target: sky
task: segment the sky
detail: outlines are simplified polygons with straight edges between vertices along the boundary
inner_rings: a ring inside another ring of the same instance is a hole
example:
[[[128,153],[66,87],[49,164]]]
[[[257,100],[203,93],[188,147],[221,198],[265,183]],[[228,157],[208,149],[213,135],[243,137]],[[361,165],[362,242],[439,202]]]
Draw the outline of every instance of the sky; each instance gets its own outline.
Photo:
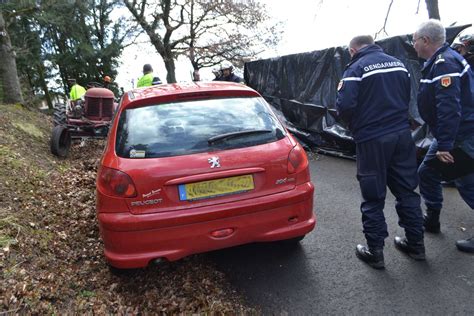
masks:
[[[278,46],[259,55],[257,59],[269,58],[345,45],[355,36],[365,34],[375,35],[383,26],[391,0],[256,0],[266,5],[270,17],[269,22],[276,21],[282,21],[284,33]],[[161,58],[151,44],[144,43],[126,48],[124,52],[116,81],[127,90],[131,89],[141,75],[143,63],[150,63],[159,77],[165,82],[166,72]],[[425,0],[393,0],[386,27],[387,35],[383,32],[378,35],[376,39],[381,39],[386,37],[413,33],[418,25],[428,19]],[[439,5],[441,21],[445,26],[474,23],[474,0],[439,0]],[[176,62],[176,76],[178,82],[191,80],[192,67],[184,57]],[[201,76],[205,79],[213,79],[211,69],[202,69]],[[473,27],[461,33],[474,33]],[[146,37],[141,40],[146,42]]]

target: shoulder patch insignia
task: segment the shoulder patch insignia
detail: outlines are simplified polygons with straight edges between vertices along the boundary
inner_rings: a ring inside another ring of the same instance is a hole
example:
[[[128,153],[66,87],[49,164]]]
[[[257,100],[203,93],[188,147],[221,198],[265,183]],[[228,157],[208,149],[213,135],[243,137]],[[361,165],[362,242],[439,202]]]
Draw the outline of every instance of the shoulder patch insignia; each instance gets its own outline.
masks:
[[[440,79],[441,86],[445,88],[449,87],[451,85],[452,81],[450,76],[445,76]]]
[[[343,88],[344,82],[345,81],[341,80],[340,81],[338,84],[337,91],[339,91]]]
[[[445,62],[444,56],[441,54],[439,54],[436,59],[435,64],[436,64],[440,63]]]

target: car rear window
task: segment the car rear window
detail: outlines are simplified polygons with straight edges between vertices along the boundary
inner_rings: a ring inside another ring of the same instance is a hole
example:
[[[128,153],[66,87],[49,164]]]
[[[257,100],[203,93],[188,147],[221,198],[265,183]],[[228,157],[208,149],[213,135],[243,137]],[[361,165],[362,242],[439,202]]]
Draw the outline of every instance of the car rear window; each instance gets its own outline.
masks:
[[[210,151],[248,147],[276,141],[286,136],[284,130],[264,100],[259,97],[245,97],[241,98],[229,98],[197,100],[159,104],[136,108],[127,109],[122,112],[118,123],[116,149],[117,155],[126,158],[151,158],[177,156]]]

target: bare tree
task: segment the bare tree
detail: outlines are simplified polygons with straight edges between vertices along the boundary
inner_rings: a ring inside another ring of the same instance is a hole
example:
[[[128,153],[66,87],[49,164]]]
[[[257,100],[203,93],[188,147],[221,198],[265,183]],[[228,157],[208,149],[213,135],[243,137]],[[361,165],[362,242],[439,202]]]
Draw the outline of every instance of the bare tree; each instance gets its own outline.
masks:
[[[188,56],[194,69],[197,70],[203,67],[213,66],[224,60],[229,60],[238,66],[242,66],[243,62],[255,56],[268,47],[276,45],[279,40],[278,23],[272,24],[265,23],[268,19],[264,5],[251,1],[207,1],[188,0],[184,9],[188,18],[186,22],[189,32],[189,39],[177,47],[177,52]]]
[[[4,94],[4,103],[23,103],[23,99],[16,65],[15,53],[12,48],[11,41],[9,35],[7,31],[6,23],[2,12],[0,9],[0,70],[2,78]]]
[[[245,60],[255,55],[267,47],[277,42],[279,38],[275,30],[276,26],[262,27],[267,18],[264,7],[253,1],[209,1],[187,0],[123,0],[125,5],[148,36],[152,44],[163,59],[167,72],[167,79],[169,83],[176,82],[174,61],[178,55],[184,55],[189,58],[194,69],[215,65],[224,60],[231,60],[238,66],[242,65]]]
[[[152,44],[163,59],[167,72],[167,83],[176,83],[175,70],[175,65],[174,61],[176,56],[174,50],[177,45],[189,38],[186,35],[174,40],[171,38],[173,34],[184,25],[184,5],[178,4],[176,0],[162,0],[158,1],[140,0],[123,0],[125,5],[137,22],[143,29],[150,39]],[[171,15],[177,9],[178,15],[176,19]]]
[[[440,20],[439,8],[438,4],[438,0],[425,0],[429,17],[431,19],[436,19]],[[384,24],[381,29],[377,32],[375,34],[374,38],[376,39],[378,35],[382,33],[382,32],[388,35],[386,31],[386,26],[391,8],[393,4],[394,0],[391,0],[391,1],[388,8],[385,19]],[[420,2],[422,0],[418,0],[418,3],[416,13],[418,14],[419,10]]]

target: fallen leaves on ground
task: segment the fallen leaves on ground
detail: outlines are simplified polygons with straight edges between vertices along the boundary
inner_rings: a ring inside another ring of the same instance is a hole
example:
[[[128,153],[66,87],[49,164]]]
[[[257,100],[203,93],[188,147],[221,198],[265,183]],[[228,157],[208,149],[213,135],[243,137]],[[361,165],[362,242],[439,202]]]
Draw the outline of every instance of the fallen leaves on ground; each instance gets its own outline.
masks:
[[[35,152],[35,146],[31,146],[28,153],[21,150],[11,154],[12,142],[0,143],[0,167],[11,168],[7,173],[0,173],[1,186],[0,227],[0,314],[52,314],[75,313],[113,314],[188,313],[255,313],[255,311],[243,305],[239,296],[231,288],[225,278],[204,256],[197,255],[188,257],[179,261],[132,271],[120,276],[112,274],[105,261],[95,213],[95,180],[97,168],[104,141],[89,141],[85,147],[74,146],[67,162],[53,161],[57,166],[46,173],[38,172],[38,166],[31,162],[36,156],[44,160],[44,153]],[[12,168],[12,162],[21,164],[18,168]],[[8,160],[10,155],[16,155],[13,162]],[[47,145],[42,144],[38,150],[44,150]]]

